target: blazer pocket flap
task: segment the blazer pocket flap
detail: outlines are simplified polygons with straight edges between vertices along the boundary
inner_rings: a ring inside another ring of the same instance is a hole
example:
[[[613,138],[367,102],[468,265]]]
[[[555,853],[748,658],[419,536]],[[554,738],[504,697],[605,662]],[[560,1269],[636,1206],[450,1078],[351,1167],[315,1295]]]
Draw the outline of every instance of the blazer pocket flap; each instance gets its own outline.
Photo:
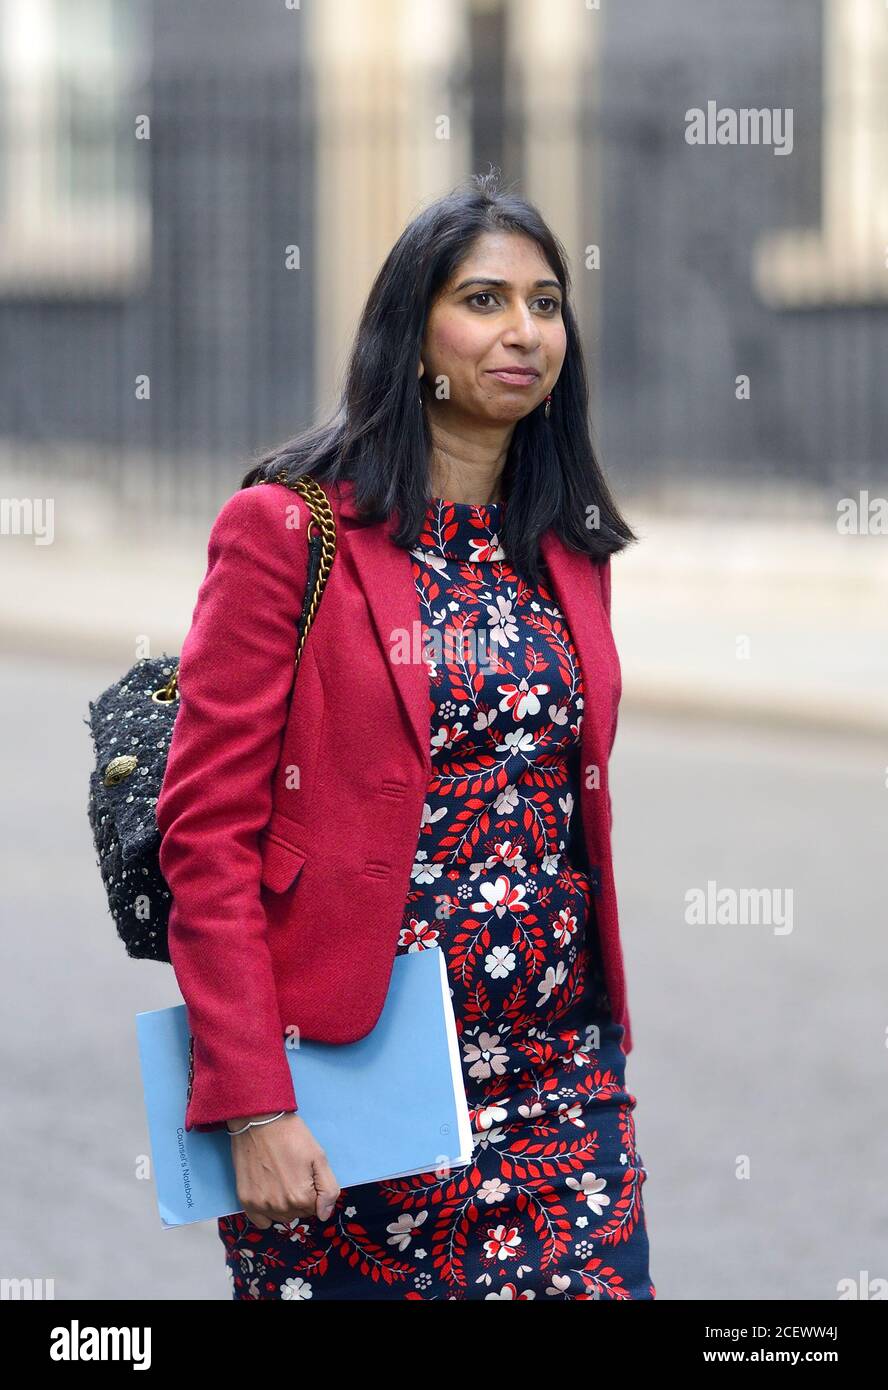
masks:
[[[272,833],[264,830],[260,836],[260,845],[262,856],[261,883],[274,892],[280,893],[290,888],[302,867],[306,857],[305,852],[289,844]]]

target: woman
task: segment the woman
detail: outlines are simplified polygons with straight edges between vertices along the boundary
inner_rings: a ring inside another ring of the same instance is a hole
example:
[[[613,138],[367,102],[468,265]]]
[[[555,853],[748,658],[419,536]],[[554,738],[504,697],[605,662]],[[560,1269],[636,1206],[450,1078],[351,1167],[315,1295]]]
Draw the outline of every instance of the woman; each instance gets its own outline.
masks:
[[[360,323],[338,418],[262,458],[221,511],[210,540],[208,568],[179,664],[180,706],[158,809],[162,866],[173,895],[168,938],[196,1046],[185,1128],[228,1126],[243,1213],[218,1221],[235,1299],[653,1299],[638,1149],[623,1066],[631,1046],[612,876],[607,762],[616,730],[621,675],[609,624],[610,556],[635,538],[613,501],[589,443],[586,379],[563,250],[536,210],[485,176],[432,204],[406,228],[377,276]],[[394,954],[439,947],[446,955],[475,1144],[472,1162],[458,1171],[342,1188],[300,1113],[281,1039],[288,1030],[335,1043],[367,1035],[382,1009]],[[287,703],[306,564],[304,501],[274,479],[283,469],[291,479],[310,472],[329,496],[337,524],[337,555]],[[421,660],[404,662],[391,655],[396,634],[421,626]]]

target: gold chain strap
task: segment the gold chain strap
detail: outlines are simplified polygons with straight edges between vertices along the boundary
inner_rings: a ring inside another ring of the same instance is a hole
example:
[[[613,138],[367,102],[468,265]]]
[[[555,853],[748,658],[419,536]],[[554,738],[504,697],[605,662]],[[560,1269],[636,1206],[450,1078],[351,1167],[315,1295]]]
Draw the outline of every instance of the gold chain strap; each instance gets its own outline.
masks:
[[[307,635],[312,624],[331,569],[336,550],[336,531],[334,515],[327,494],[314,478],[308,475],[302,475],[290,486],[302,496],[311,512],[306,534],[307,540],[311,539],[313,525],[319,529],[321,536],[321,549],[319,570],[297,651],[295,661],[297,668]],[[286,474],[277,474],[275,481],[286,483]]]
[[[313,525],[319,529],[321,536],[321,549],[319,570],[296,653],[295,664],[297,669],[303,647],[317,610],[321,596],[331,569],[336,550],[336,531],[334,515],[327,494],[314,478],[308,475],[297,477],[293,483],[288,483],[285,471],[268,481],[280,482],[298,492],[304,499],[311,513],[306,533],[307,541],[311,539]],[[157,703],[169,703],[179,698],[177,666],[165,686],[152,693],[152,700]]]

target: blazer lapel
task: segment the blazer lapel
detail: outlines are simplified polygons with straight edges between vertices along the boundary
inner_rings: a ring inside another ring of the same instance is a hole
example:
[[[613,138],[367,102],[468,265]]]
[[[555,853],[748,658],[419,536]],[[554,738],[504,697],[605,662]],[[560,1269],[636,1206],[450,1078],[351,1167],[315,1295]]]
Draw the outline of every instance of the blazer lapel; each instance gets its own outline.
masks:
[[[610,724],[611,694],[609,667],[606,655],[611,638],[594,563],[589,555],[569,548],[551,529],[540,538],[541,555],[547,566],[554,595],[565,618],[580,662],[584,686],[584,701],[581,740],[584,753],[589,752],[588,760],[598,764],[604,774],[608,753],[607,740]]]
[[[424,766],[431,772],[431,726],[428,667],[422,657],[420,604],[412,573],[410,552],[392,544],[388,536],[389,524],[356,524],[351,485],[341,484],[340,515],[349,521],[345,535],[356,573],[364,592],[386,663],[398,692]],[[410,657],[407,661],[394,660],[397,650],[406,646]]]

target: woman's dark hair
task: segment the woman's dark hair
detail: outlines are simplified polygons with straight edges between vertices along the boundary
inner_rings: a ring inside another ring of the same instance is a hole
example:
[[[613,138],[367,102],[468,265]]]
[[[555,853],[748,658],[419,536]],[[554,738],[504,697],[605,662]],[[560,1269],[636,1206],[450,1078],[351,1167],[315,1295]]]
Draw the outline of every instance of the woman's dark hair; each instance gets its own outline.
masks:
[[[357,329],[340,404],[332,421],[311,427],[262,456],[242,479],[242,488],[265,482],[284,472],[290,482],[304,473],[326,483],[353,479],[356,506],[367,521],[385,521],[397,507],[400,524],[390,532],[392,542],[406,548],[416,546],[432,491],[430,472],[432,441],[425,410],[417,409],[418,368],[427,317],[434,300],[483,233],[495,231],[522,233],[537,243],[561,285],[567,350],[547,419],[541,406],[516,423],[500,483],[507,502],[500,539],[513,568],[529,583],[539,580],[539,537],[551,525],[566,544],[601,561],[637,538],[618,510],[597,461],[589,433],[587,376],[576,319],[569,299],[570,279],[563,247],[534,206],[515,194],[499,190],[497,173],[474,176],[420,212],[403,231],[376,276]]]

